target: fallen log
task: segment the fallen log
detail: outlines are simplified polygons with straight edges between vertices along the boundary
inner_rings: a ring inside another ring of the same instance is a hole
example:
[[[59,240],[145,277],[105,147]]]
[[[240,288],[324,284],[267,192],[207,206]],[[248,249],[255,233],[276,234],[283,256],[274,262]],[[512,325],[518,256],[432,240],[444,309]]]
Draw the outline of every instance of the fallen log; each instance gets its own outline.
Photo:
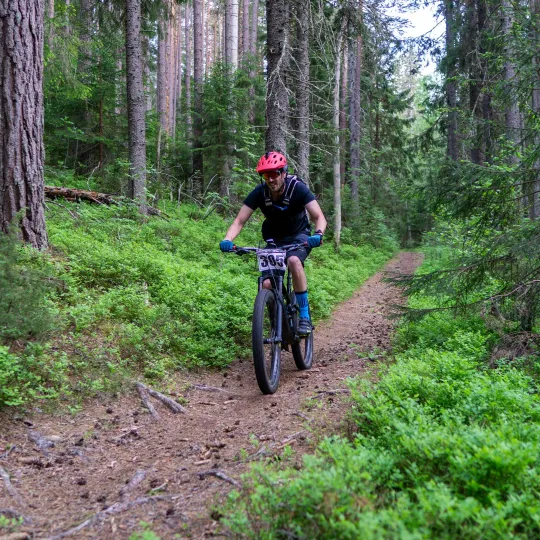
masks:
[[[116,205],[127,202],[125,201],[133,202],[124,197],[110,194],[102,193],[94,191],[71,188],[52,186],[45,186],[45,198],[52,200],[60,198],[72,202],[88,201],[95,204],[108,205]],[[147,211],[149,215],[159,216],[163,217],[162,211],[152,206],[147,206]]]

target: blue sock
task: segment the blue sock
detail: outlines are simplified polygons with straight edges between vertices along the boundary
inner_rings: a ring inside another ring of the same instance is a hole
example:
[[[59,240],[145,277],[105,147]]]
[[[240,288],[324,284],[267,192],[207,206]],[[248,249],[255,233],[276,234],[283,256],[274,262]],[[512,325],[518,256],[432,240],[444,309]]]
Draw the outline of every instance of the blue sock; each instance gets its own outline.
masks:
[[[307,290],[302,292],[295,292],[296,297],[300,310],[300,318],[304,318],[309,319],[309,313],[308,294]]]

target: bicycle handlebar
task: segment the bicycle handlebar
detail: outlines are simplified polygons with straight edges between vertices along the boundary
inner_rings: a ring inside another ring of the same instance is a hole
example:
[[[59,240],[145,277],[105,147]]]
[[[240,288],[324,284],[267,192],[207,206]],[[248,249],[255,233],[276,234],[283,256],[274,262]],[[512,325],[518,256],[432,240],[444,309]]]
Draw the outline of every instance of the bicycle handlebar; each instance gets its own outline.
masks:
[[[260,248],[256,247],[239,247],[235,245],[233,248],[233,253],[236,253],[238,255],[243,255],[249,253],[257,253],[263,251],[274,251],[278,250],[289,251],[301,247],[308,247],[308,242],[302,242],[304,243],[299,243],[282,246]]]

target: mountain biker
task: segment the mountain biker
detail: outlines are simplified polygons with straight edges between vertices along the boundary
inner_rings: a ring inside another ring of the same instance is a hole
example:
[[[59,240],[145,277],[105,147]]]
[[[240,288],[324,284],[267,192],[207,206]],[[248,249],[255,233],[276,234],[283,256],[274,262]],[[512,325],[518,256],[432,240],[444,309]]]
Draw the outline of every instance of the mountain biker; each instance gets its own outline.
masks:
[[[287,174],[288,168],[286,157],[280,153],[272,151],[264,154],[259,160],[256,170],[264,181],[247,196],[238,214],[220,244],[221,251],[226,252],[234,251],[233,241],[238,235],[254,211],[259,208],[265,217],[262,227],[262,234],[265,241],[278,247],[289,244],[307,242],[308,246],[295,249],[287,252],[287,265],[292,276],[293,286],[300,310],[298,330],[299,335],[305,337],[311,333],[312,327],[309,312],[307,282],[303,264],[312,248],[321,246],[327,222],[314,195],[303,181],[294,175]],[[314,223],[316,231],[312,236],[308,216]],[[266,288],[271,288],[271,281],[267,278],[262,285]]]

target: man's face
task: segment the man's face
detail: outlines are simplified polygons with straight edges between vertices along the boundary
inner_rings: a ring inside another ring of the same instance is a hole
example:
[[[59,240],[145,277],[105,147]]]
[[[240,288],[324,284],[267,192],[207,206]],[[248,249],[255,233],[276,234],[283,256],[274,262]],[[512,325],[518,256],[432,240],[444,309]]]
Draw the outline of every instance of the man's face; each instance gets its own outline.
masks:
[[[282,188],[284,183],[285,175],[285,171],[280,170],[273,171],[267,172],[262,175],[268,187],[272,193],[278,193]]]

